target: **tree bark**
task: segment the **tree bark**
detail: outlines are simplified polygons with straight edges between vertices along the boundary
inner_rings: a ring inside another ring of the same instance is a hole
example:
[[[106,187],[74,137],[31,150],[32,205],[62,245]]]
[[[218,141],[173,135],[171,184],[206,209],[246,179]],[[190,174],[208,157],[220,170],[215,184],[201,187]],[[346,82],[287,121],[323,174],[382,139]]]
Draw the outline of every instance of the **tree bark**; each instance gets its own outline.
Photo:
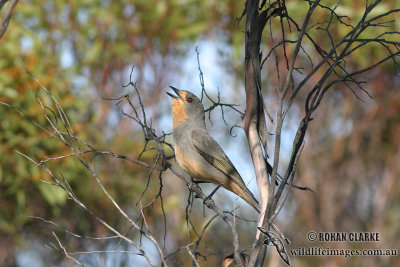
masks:
[[[260,82],[261,78],[260,67],[260,46],[262,33],[266,22],[266,12],[259,13],[258,8],[259,0],[247,0],[246,4],[245,47],[245,80],[246,102],[246,113],[244,121],[244,129],[246,133],[255,171],[257,183],[260,195],[261,205],[261,211],[258,223],[258,226],[262,226],[263,219],[266,213],[269,194],[268,174],[262,147],[263,146],[266,153],[266,139],[267,135],[265,118],[264,113]],[[263,236],[257,230],[256,238],[252,248],[248,265],[251,266],[262,266],[265,256],[267,246],[263,246]]]

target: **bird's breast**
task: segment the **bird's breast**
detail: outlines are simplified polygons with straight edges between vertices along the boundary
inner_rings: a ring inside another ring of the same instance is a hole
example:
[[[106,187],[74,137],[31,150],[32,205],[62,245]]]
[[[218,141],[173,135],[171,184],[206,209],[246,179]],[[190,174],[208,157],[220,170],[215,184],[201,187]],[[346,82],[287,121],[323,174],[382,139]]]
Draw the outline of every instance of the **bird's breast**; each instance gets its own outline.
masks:
[[[198,177],[199,176],[204,172],[203,169],[204,169],[200,164],[199,160],[195,154],[194,153],[193,155],[194,151],[187,151],[192,149],[187,146],[183,147],[177,146],[175,146],[175,151],[176,159],[182,168],[184,169],[192,176]]]

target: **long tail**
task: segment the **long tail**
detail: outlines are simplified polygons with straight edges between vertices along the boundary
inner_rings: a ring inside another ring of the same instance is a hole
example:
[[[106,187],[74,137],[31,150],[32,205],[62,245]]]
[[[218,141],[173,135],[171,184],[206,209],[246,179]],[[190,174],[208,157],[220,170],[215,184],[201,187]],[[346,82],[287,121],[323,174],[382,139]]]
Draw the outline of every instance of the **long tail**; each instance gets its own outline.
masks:
[[[244,184],[241,187],[240,185],[236,183],[233,183],[229,186],[232,188],[226,188],[229,190],[233,192],[239,196],[255,209],[259,214],[260,212],[260,207],[258,202],[254,196]]]
[[[245,194],[243,194],[242,198],[249,204],[259,213],[260,213],[260,207],[258,202],[255,198],[253,194],[247,189],[247,193],[245,190]]]

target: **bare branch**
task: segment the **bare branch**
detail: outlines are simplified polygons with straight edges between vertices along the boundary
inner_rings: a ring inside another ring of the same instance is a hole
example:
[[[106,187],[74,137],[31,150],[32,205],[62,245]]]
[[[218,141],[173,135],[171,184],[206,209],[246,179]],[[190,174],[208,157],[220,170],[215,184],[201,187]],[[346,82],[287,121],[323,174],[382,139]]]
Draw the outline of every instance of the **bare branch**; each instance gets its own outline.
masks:
[[[228,217],[224,212],[215,205],[214,201],[210,198],[208,199],[206,195],[203,194],[197,184],[192,182],[189,178],[181,174],[169,163],[167,163],[168,168],[178,177],[185,182],[188,187],[191,191],[195,192],[196,196],[204,201],[206,201],[205,204],[208,208],[213,210],[231,229],[233,236],[233,243],[235,259],[237,265],[242,266],[244,265],[240,256],[240,250],[238,233],[236,229],[236,226],[233,220]]]
[[[18,0],[10,0],[10,2],[4,15],[1,20],[0,25],[0,39],[1,39],[8,27],[10,19],[11,19],[12,13],[15,7],[18,2]],[[0,4],[0,10],[6,2],[8,2],[7,0],[3,0]]]
[[[80,266],[85,266],[75,258],[70,255],[67,251],[66,249],[62,244],[58,237],[55,233],[56,232],[52,232],[53,234],[53,235],[57,241],[59,246],[60,246],[61,249],[64,254],[68,259],[72,260],[72,261]]]

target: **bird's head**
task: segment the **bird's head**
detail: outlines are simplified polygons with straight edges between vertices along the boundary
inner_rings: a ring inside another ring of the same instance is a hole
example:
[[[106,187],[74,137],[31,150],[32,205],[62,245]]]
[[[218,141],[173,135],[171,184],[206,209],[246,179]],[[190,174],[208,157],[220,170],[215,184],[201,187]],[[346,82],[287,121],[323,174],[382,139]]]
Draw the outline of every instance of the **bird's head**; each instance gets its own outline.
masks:
[[[190,122],[197,122],[198,120],[204,124],[204,109],[201,100],[197,96],[192,93],[188,91],[178,89],[174,87],[170,86],[170,88],[174,91],[176,95],[171,93],[167,92],[168,95],[173,98],[172,105],[173,121],[174,127],[185,121]]]

